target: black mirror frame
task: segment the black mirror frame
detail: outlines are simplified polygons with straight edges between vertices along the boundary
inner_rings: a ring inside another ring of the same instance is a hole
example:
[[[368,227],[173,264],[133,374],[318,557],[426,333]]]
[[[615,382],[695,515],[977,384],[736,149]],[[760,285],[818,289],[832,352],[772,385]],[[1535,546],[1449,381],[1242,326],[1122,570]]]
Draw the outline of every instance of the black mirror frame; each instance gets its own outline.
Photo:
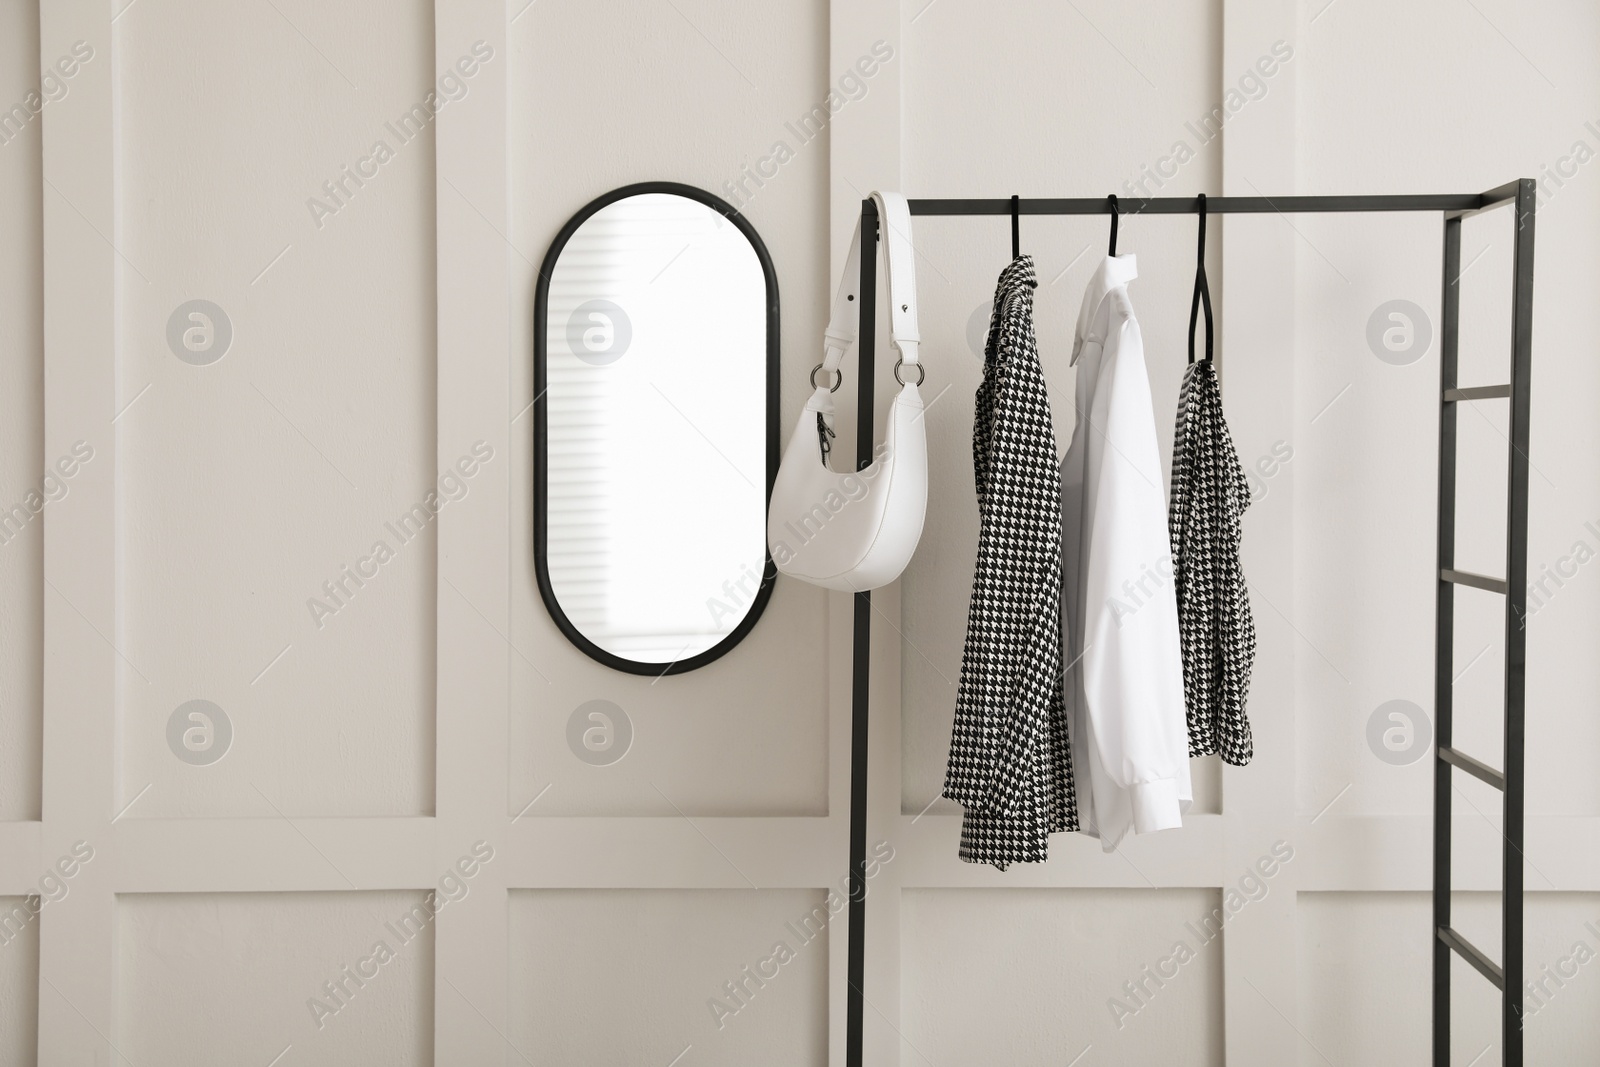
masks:
[[[779,433],[780,316],[777,278],[769,253],[754,228],[734,207],[715,195],[692,186],[671,182],[642,182],[614,189],[585,205],[559,230],[542,262],[536,282],[534,321],[534,555],[537,580],[544,605],[566,639],[591,658],[615,670],[638,675],[662,676],[687,672],[713,662],[734,648],[753,628],[769,601],[777,572],[766,545],[760,586],[740,624],[714,646],[691,657],[665,664],[629,660],[599,647],[580,632],[563,611],[551,584],[548,566],[548,536],[547,346],[548,285],[558,258],[574,232],[595,213],[617,201],[642,194],[670,194],[692,199],[717,211],[739,229],[755,251],[765,278],[767,298],[766,393],[766,471],[763,521],[764,526],[779,462]]]

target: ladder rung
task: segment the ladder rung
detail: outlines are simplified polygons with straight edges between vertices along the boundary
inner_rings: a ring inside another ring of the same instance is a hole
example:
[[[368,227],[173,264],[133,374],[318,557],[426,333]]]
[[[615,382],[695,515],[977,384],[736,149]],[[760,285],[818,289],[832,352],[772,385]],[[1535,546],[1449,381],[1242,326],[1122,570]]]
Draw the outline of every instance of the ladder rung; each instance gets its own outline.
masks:
[[[1438,758],[1478,778],[1501,791],[1505,791],[1505,777],[1503,773],[1452,747],[1443,746],[1438,749]]]
[[[1440,576],[1443,581],[1474,587],[1504,595],[1508,593],[1508,584],[1503,580],[1464,571],[1446,568],[1441,570]]]
[[[1443,396],[1445,402],[1466,401],[1484,399],[1507,398],[1511,397],[1511,388],[1509,384],[1501,385],[1445,389]]]
[[[1504,974],[1502,968],[1496,965],[1485,955],[1448,926],[1437,927],[1437,935],[1440,940],[1460,955],[1498,988],[1504,989]]]

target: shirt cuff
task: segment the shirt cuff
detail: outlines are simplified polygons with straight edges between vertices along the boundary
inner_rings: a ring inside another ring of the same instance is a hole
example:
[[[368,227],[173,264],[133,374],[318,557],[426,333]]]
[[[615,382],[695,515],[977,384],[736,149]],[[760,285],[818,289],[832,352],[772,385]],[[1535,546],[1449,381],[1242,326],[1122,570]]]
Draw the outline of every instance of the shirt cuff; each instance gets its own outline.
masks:
[[[1175,778],[1135,784],[1132,788],[1132,800],[1134,831],[1140,834],[1182,827],[1178,782]]]

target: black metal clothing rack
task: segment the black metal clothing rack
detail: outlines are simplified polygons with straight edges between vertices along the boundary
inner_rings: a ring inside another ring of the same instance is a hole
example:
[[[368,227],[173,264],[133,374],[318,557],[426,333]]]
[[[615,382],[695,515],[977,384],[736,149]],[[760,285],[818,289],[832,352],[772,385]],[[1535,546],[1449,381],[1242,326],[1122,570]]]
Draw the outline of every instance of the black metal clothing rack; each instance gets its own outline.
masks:
[[[1435,751],[1433,921],[1433,1067],[1449,1067],[1450,952],[1458,953],[1501,991],[1501,1046],[1505,1067],[1522,1067],[1525,630],[1529,464],[1529,412],[1536,184],[1526,177],[1480,194],[1250,197],[1206,197],[1206,211],[1215,213],[1440,212],[1444,215],[1443,276],[1441,303],[1435,658]],[[1511,376],[1507,384],[1463,388],[1458,385],[1461,219],[1506,204],[1515,212],[1512,295]],[[1456,485],[1457,403],[1496,397],[1510,400],[1505,578],[1463,572],[1454,566]],[[1504,767],[1497,771],[1454,747],[1452,734],[1453,628],[1454,589],[1462,584],[1504,596]],[[1452,776],[1454,768],[1475,776],[1503,793],[1502,963],[1498,965],[1450,926]],[[855,593],[853,623],[850,875],[846,1067],[862,1067],[871,592]],[[1103,197],[1010,199],[910,199],[910,215],[923,216],[1142,214],[1196,214],[1200,206],[1197,197],[1129,198],[1115,204]],[[871,198],[862,201],[857,470],[870,465],[873,440],[877,213]]]

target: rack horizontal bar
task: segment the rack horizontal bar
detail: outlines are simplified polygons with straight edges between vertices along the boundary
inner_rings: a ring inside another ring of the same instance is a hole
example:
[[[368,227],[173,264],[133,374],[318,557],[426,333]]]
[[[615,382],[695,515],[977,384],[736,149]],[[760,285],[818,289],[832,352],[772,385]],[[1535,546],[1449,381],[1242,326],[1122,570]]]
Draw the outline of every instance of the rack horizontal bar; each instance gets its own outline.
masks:
[[[1459,214],[1477,212],[1504,201],[1489,200],[1499,191],[1487,194],[1241,197],[1230,196],[1206,197],[1207,213],[1385,212],[1441,212]],[[912,199],[907,202],[912,216],[1007,216],[1014,210],[1011,198],[991,199]],[[1110,203],[1106,197],[1082,197],[1078,198],[1020,198],[1015,206],[1019,215],[1093,215],[1110,213]],[[1120,214],[1192,214],[1198,211],[1198,197],[1125,198],[1118,196],[1117,208]]]
[[[1481,194],[1481,202],[1477,207],[1460,210],[1446,210],[1445,215],[1446,219],[1460,218],[1513,203],[1517,200],[1523,181],[1532,181],[1524,179],[1511,182]]]
[[[1504,975],[1503,970],[1478,949],[1448,926],[1437,927],[1437,935],[1440,940],[1460,955],[1498,988],[1504,990]]]
[[[1505,790],[1505,778],[1503,773],[1450,746],[1441,746],[1438,750],[1438,758],[1476,777],[1501,791]]]
[[[1506,581],[1469,572],[1448,568],[1440,570],[1441,580],[1455,584],[1469,586],[1504,595],[1509,591]]]
[[[1511,397],[1511,388],[1509,384],[1489,386],[1458,388],[1444,390],[1443,398],[1445,402],[1467,401],[1484,399],[1507,398]]]

